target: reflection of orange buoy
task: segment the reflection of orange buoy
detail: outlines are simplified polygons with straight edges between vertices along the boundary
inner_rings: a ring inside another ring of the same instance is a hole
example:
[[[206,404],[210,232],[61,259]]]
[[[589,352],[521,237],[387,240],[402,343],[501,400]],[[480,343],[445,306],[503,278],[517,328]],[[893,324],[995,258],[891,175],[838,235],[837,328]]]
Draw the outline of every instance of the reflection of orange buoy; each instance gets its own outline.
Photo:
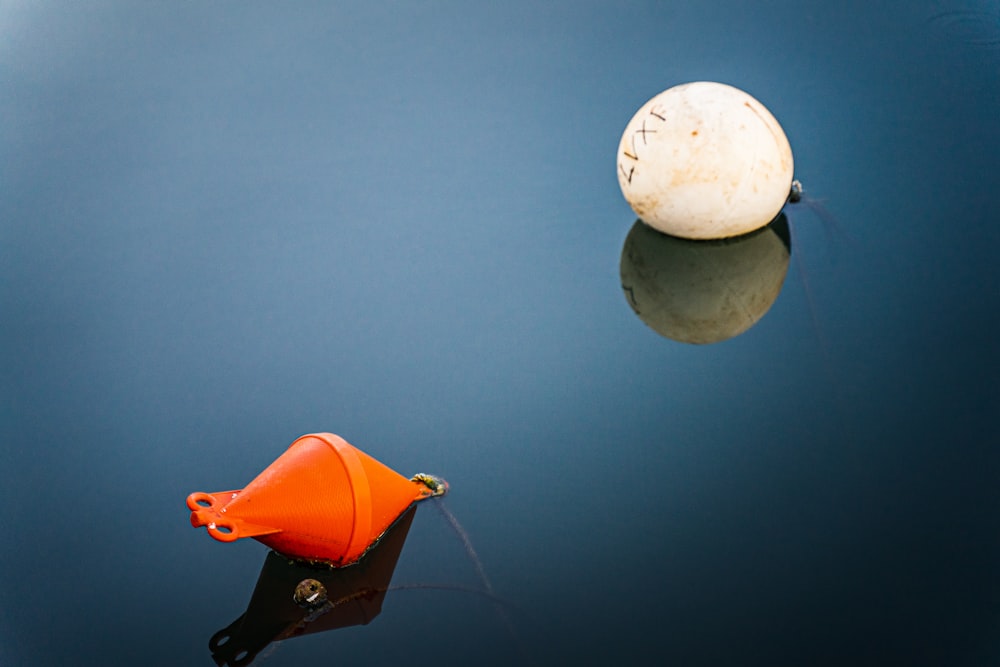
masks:
[[[208,644],[216,665],[248,665],[272,642],[309,634],[369,623],[379,614],[414,515],[415,506],[403,513],[381,539],[356,564],[346,568],[332,568],[290,560],[272,551],[268,553],[245,613],[212,636]]]
[[[401,514],[415,502],[447,491],[447,483],[428,475],[418,475],[410,481],[332,433],[319,433],[300,437],[277,459],[242,490],[213,493],[194,492],[187,499],[193,527],[207,526],[210,536],[226,543],[244,537],[252,537],[286,556],[341,566],[355,562],[373,545]]]

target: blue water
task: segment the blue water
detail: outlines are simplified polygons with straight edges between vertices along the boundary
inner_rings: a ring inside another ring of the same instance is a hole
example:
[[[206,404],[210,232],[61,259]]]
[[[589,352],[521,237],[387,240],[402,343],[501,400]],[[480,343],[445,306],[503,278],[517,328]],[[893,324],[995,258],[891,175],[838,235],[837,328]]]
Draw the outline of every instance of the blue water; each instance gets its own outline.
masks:
[[[187,493],[241,488],[304,432],[333,431],[405,475],[429,471],[451,482],[448,506],[466,530],[518,639],[488,598],[449,590],[390,591],[372,623],[283,641],[261,664],[394,664],[432,659],[443,664],[986,665],[1000,661],[1000,474],[997,331],[1000,48],[935,16],[950,11],[997,12],[992,3],[894,2],[501,3],[494,8],[465,3],[276,6],[263,2],[65,4],[17,1],[0,3],[0,634],[2,665],[95,664],[212,665],[208,639],[244,612],[268,550],[252,540],[220,545],[188,523]],[[620,284],[619,262],[634,216],[617,189],[615,150],[634,110],[664,88],[694,79],[726,82],[752,93],[778,117],[794,150],[796,176],[839,224],[835,228],[799,205],[788,210],[792,256],[780,295],[755,327],[720,344],[694,346],[662,337],[636,317]],[[392,582],[483,587],[461,541],[437,511],[419,508]]]

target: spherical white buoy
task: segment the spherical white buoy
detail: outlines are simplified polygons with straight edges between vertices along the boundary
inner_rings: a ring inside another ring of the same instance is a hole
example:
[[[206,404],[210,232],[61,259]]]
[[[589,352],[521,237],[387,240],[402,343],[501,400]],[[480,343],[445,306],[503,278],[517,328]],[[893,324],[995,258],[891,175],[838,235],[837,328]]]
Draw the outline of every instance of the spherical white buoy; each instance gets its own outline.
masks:
[[[696,82],[675,86],[650,99],[633,117],[622,135],[618,151],[618,178],[624,196],[638,216],[652,227],[667,234],[692,239],[724,238],[744,234],[766,225],[776,217],[789,195],[793,173],[793,159],[790,145],[779,123],[759,101],[735,87],[713,82]]]

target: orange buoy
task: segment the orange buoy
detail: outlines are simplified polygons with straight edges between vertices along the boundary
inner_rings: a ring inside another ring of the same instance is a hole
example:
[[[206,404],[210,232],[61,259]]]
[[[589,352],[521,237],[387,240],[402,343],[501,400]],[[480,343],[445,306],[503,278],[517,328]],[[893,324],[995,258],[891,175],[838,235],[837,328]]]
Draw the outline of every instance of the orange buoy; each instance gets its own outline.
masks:
[[[431,475],[418,475],[409,480],[335,435],[327,432],[301,436],[277,459],[243,489],[216,493],[193,492],[187,499],[193,527],[205,526],[212,537],[224,543],[251,536],[282,554],[297,559],[325,562],[338,567],[356,562],[414,502],[447,493],[447,483]]]

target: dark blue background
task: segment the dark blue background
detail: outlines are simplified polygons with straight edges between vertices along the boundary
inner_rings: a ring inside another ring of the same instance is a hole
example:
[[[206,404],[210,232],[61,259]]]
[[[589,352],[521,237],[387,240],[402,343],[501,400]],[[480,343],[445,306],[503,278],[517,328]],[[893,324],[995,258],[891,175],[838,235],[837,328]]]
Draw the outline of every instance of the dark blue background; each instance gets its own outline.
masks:
[[[435,472],[452,482],[448,505],[467,529],[499,596],[511,602],[523,652],[537,664],[814,665],[988,665],[1000,660],[1000,456],[997,346],[1000,131],[1000,10],[994,2],[377,3],[127,2],[52,3],[0,2],[0,664],[93,664],[210,665],[207,638],[243,612],[267,549],[252,541],[221,545],[189,526],[185,495],[243,486],[302,433],[332,430],[404,474]],[[633,315],[619,286],[618,259],[634,216],[617,189],[615,154],[621,131],[640,104],[667,87],[692,80],[716,80],[746,89],[775,113],[793,145],[797,175],[840,223],[832,229],[801,206],[789,210],[794,258],[782,294],[758,326],[728,342],[698,348],[661,338]],[[264,664],[508,664],[523,660],[493,606],[474,595],[424,590],[391,592],[373,624],[284,642]],[[393,581],[479,585],[475,570],[439,513],[420,509]]]

